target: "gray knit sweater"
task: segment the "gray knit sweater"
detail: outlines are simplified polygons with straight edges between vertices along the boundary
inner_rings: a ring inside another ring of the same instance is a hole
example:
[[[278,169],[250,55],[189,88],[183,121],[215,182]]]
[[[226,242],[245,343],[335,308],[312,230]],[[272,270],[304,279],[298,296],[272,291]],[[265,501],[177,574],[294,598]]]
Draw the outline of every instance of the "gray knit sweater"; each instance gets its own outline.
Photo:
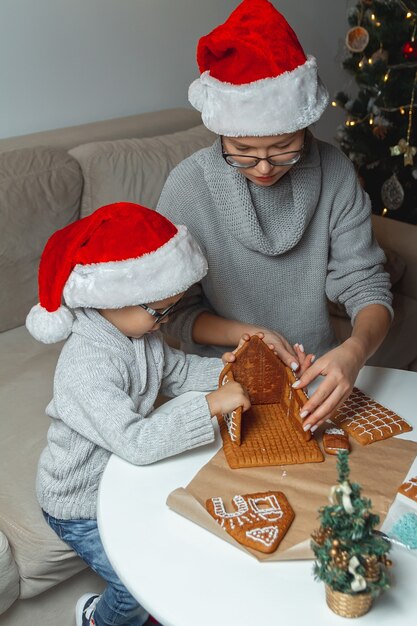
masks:
[[[169,417],[158,415],[146,418],[152,410],[159,391],[169,396],[175,396],[190,390],[207,391],[216,388],[223,363],[218,359],[208,359],[187,355],[166,345],[159,331],[137,339],[130,340],[95,310],[78,309],[72,334],[65,344],[58,361],[54,381],[53,399],[45,411],[53,419],[48,432],[48,444],[40,458],[37,479],[37,496],[42,508],[52,516],[63,519],[95,519],[98,485],[110,455],[114,453],[134,464],[147,464],[212,441],[214,437],[209,408],[204,395],[190,401],[173,410]]]
[[[371,227],[369,198],[359,184],[352,163],[335,147],[315,139],[308,132],[306,153],[300,162],[272,187],[262,187],[251,183],[237,170],[226,164],[221,155],[221,146],[219,138],[211,147],[198,151],[178,165],[171,173],[164,187],[158,205],[158,210],[177,224],[186,224],[208,257],[209,271],[200,286],[191,288],[179,312],[165,328],[168,333],[181,339],[182,345],[187,351],[207,355],[218,355],[225,349],[194,345],[191,336],[194,320],[204,310],[210,310],[223,317],[270,328],[282,333],[291,343],[302,342],[307,350],[319,356],[337,344],[330,321],[326,299],[344,304],[352,321],[362,308],[373,303],[385,305],[392,314],[389,275],[383,271],[384,254],[375,242]]]

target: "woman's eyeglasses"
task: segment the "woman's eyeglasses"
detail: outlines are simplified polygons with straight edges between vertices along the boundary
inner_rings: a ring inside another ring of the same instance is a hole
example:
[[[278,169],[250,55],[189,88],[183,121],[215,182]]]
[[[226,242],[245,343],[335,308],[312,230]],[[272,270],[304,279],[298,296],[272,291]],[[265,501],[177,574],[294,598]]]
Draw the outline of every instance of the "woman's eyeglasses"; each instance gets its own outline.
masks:
[[[173,312],[179,301],[177,301],[166,308],[162,311],[157,311],[145,304],[141,304],[137,305],[142,308],[154,318],[155,318],[155,324],[160,323],[164,319],[171,313]]]
[[[262,157],[262,158],[251,155],[241,155],[224,152],[223,141],[222,139],[222,155],[227,164],[235,168],[246,169],[256,167],[258,163],[265,160],[272,166],[288,166],[293,165],[300,160],[304,149],[304,142],[299,150],[284,152],[266,157]]]

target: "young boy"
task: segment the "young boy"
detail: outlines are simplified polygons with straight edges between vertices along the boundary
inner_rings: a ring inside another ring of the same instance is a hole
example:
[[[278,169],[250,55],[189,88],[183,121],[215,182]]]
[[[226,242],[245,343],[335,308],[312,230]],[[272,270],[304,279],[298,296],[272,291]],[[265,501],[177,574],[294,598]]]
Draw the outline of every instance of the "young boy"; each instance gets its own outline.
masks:
[[[251,404],[239,383],[231,383],[206,395],[202,394],[173,408],[169,418],[152,411],[159,391],[171,397],[191,390],[202,391],[216,389],[222,365],[221,359],[187,355],[165,344],[159,329],[187,289],[207,273],[207,262],[198,245],[184,226],[176,226],[163,216],[142,206],[123,202],[106,206],[55,233],[49,240],[42,255],[39,272],[40,303],[31,310],[26,321],[27,328],[35,338],[46,343],[52,343],[69,337],[60,355],[55,374],[53,399],[45,411],[53,419],[48,432],[48,443],[40,458],[37,480],[37,495],[46,520],[56,533],[109,583],[101,596],[89,594],[80,598],[76,606],[77,626],[139,626],[156,623],[124,587],[107,559],[97,529],[96,508],[99,481],[112,452],[134,464],[147,464],[214,440],[212,416],[230,411],[241,405],[247,410]],[[233,353],[223,356],[225,361],[234,360]],[[62,297],[75,314],[61,304]]]

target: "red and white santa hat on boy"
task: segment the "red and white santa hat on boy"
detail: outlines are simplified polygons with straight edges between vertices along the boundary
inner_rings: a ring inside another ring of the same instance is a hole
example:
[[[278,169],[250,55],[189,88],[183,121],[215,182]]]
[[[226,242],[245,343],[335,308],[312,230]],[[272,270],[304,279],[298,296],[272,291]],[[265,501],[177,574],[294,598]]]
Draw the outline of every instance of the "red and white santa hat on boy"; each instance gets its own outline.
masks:
[[[206,259],[197,243],[184,225],[177,226],[157,212],[133,203],[119,202],[102,207],[89,216],[77,221],[54,233],[47,242],[41,258],[38,278],[40,303],[34,306],[27,316],[26,325],[29,331],[36,339],[45,343],[54,343],[68,337],[71,332],[74,318],[69,309],[61,304],[63,297],[68,308],[116,308],[159,301],[181,293],[205,276],[208,268]]]
[[[202,113],[202,120],[206,127],[219,135],[232,136],[268,136],[289,133],[305,128],[319,119],[328,103],[328,92],[318,76],[316,59],[312,56],[306,56],[293,30],[285,19],[268,0],[243,0],[224,23],[199,40],[197,51],[197,61],[202,75],[189,86],[189,99],[192,105]]]

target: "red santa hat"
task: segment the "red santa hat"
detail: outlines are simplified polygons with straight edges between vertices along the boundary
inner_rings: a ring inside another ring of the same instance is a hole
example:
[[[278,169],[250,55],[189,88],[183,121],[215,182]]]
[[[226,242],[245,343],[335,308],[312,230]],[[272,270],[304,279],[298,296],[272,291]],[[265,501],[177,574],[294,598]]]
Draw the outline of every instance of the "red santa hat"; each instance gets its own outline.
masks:
[[[119,202],[102,207],[89,216],[79,220],[54,233],[47,242],[41,258],[38,278],[40,303],[34,306],[27,316],[26,325],[30,333],[37,339],[45,343],[54,343],[66,338],[72,332],[73,316],[67,307],[60,305],[63,297],[68,307],[107,308],[113,309],[162,300],[180,293],[205,276],[207,272],[207,262],[197,243],[184,226],[176,226],[161,214],[139,205],[126,202]]]
[[[202,120],[207,128],[218,134],[228,136],[269,136],[293,132],[305,128],[319,119],[328,103],[328,93],[318,76],[316,59],[312,56],[306,56],[293,30],[285,19],[268,0],[243,0],[224,23],[199,40],[197,51],[197,61],[202,75],[189,86],[189,99],[192,105],[202,113]]]

